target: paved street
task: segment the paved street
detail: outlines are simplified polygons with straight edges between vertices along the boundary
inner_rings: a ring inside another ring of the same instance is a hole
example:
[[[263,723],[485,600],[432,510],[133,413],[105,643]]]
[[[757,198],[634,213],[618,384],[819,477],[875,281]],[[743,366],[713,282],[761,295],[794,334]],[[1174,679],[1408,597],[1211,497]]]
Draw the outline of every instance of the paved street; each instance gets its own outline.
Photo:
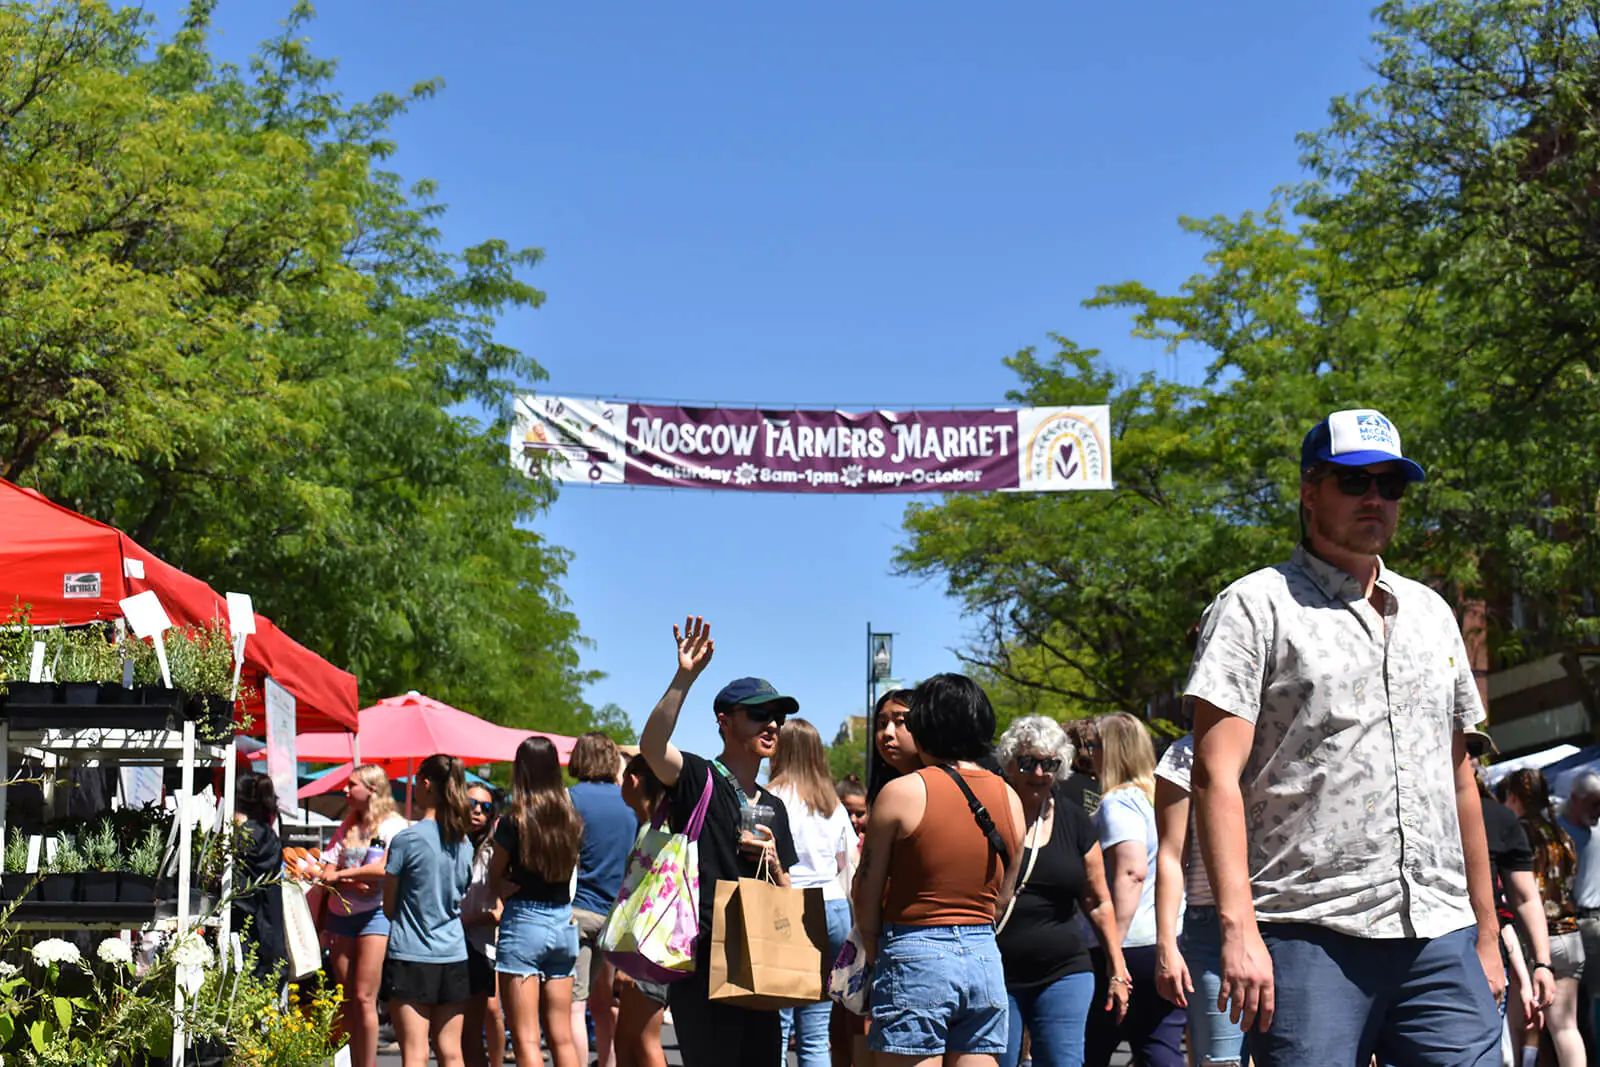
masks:
[[[663,1043],[666,1051],[667,1063],[673,1067],[678,1067],[683,1063],[676,1047],[676,1039],[671,1027],[665,1027],[663,1031]],[[401,1059],[398,1052],[380,1052],[378,1059],[378,1067],[401,1067]],[[1112,1067],[1129,1067],[1132,1061],[1125,1046],[1111,1060]],[[798,1067],[796,1058],[792,1052],[787,1059],[790,1067]],[[547,1053],[543,1062],[548,1065],[550,1061]],[[508,1065],[513,1063],[508,1050]]]

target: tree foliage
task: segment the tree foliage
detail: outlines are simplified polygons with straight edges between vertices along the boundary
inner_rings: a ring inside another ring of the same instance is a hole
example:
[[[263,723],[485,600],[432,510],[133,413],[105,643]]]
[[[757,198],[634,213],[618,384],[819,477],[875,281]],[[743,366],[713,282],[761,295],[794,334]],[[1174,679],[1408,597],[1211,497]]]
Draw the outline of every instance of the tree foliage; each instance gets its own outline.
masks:
[[[1433,584],[1455,601],[1486,604],[1490,650],[1504,664],[1599,636],[1600,388],[1600,30],[1593,7],[1568,0],[1392,3],[1377,8],[1378,83],[1332,104],[1328,128],[1301,138],[1309,180],[1284,189],[1262,212],[1181,223],[1207,244],[1203,267],[1173,294],[1130,282],[1103,287],[1088,304],[1129,313],[1134,333],[1205,361],[1205,384],[1190,389],[1152,376],[1118,381],[1101,357],[1060,338],[1049,357],[1028,349],[1008,361],[1022,381],[1013,399],[1030,404],[1110,403],[1117,488],[1111,493],[961,497],[908,509],[899,566],[908,573],[939,577],[987,627],[970,660],[1014,689],[1037,691],[1068,715],[1157,705],[1184,675],[1187,632],[1209,599],[1237,576],[1285,557],[1297,532],[1298,441],[1330,409],[1374,406],[1392,416],[1430,477],[1409,496],[1390,563]]]
[[[0,3],[0,471],[124,530],[164,557],[222,588],[241,589],[299,640],[358,673],[366,699],[415,688],[507,723],[575,731],[591,722],[581,698],[577,624],[559,588],[568,556],[529,528],[552,491],[508,469],[501,397],[543,375],[532,359],[494,340],[496,314],[544,300],[523,276],[541,255],[492,238],[456,253],[442,247],[436,189],[384,170],[392,121],[440,88],[435,81],[349,105],[330,87],[336,64],[313,55],[303,37],[312,13],[301,3],[245,70],[215,62],[206,47],[211,0],[194,0],[181,30],[162,40],[141,13],[88,0]]]

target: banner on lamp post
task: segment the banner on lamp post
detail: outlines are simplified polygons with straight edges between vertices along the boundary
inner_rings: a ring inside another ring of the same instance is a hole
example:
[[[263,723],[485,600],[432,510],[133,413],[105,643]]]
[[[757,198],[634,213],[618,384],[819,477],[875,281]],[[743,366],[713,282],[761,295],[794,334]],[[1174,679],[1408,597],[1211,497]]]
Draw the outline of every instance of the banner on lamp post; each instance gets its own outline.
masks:
[[[861,494],[972,491],[1060,491],[1113,488],[1108,406],[886,412],[859,412],[670,406],[530,395],[515,400],[510,442],[512,464],[528,475],[545,472],[560,482],[774,492]]]
[[[263,688],[266,723],[266,745],[268,774],[272,781],[278,798],[280,811],[288,816],[295,812],[298,789],[295,735],[296,725],[296,700],[292,694],[270,677],[265,677]]]

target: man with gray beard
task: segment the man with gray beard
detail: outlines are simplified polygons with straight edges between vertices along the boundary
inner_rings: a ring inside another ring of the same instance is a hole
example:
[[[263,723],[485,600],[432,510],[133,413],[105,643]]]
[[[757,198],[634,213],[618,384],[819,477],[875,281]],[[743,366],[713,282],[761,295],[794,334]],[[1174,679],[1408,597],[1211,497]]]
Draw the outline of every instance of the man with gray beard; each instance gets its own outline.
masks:
[[[1504,986],[1482,813],[1464,736],[1485,717],[1456,617],[1437,592],[1388,570],[1379,557],[1396,533],[1401,497],[1425,472],[1402,454],[1399,431],[1379,411],[1362,409],[1335,412],[1312,429],[1302,444],[1300,499],[1304,538],[1288,562],[1253,572],[1223,591],[1206,612],[1186,692],[1195,708],[1194,796],[1203,858],[1216,899],[1222,943],[1219,1007],[1250,1032],[1251,1057],[1264,1067],[1361,1067],[1373,1058],[1392,1067],[1486,1067],[1499,1064],[1498,998]]]

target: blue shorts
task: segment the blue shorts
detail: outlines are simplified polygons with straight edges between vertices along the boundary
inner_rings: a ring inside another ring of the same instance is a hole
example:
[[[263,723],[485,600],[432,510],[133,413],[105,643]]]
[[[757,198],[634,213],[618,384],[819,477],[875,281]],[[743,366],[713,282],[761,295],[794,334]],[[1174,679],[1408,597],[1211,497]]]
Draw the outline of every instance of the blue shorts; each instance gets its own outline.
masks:
[[[543,980],[569,979],[574,976],[579,952],[579,932],[570,904],[550,904],[532,901],[511,899],[504,902],[497,943],[495,966],[496,973],[522,977],[537,977]]]
[[[381,907],[348,915],[328,912],[324,920],[324,929],[333,936],[352,939],[364,936],[389,936],[391,923]]]
[[[1368,1063],[1375,1053],[1379,1062],[1425,1067],[1497,1067],[1500,1062],[1500,1018],[1475,949],[1476,926],[1430,939],[1366,939],[1343,934],[1313,925],[1265,922],[1259,927],[1273,964],[1276,1007],[1270,1030],[1249,1035],[1251,1056],[1259,1067],[1314,1067]]]
[[[871,1028],[868,1038],[871,1051],[925,1057],[954,1053],[1000,1056],[1007,1052],[1009,1005],[1001,960],[992,927],[986,925],[925,927],[890,924],[883,931],[871,986]]]

